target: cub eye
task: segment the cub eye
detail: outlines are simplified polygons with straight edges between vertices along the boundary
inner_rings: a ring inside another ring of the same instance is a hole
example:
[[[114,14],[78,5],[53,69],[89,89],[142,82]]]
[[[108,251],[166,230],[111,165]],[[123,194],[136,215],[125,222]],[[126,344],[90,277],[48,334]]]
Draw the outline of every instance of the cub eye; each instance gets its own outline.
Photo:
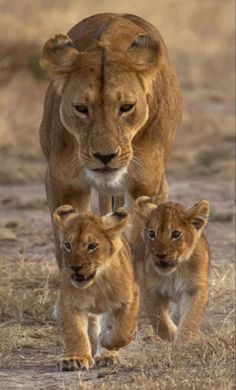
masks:
[[[172,230],[171,237],[173,239],[178,239],[181,235],[181,231],[175,230],[173,232]]]
[[[120,107],[120,112],[121,114],[124,113],[131,111],[135,105],[136,104],[125,104],[121,106]]]
[[[89,245],[88,243],[87,250],[89,252],[94,251],[98,246],[98,244],[96,243],[90,243]]]
[[[89,115],[88,107],[84,105],[80,104],[76,104],[78,105],[74,105],[74,107],[76,110],[78,112],[87,116]]]
[[[156,238],[156,234],[154,230],[149,230],[147,234],[150,239],[154,240]]]
[[[64,250],[68,252],[71,252],[72,246],[70,242],[65,242],[63,246]]]

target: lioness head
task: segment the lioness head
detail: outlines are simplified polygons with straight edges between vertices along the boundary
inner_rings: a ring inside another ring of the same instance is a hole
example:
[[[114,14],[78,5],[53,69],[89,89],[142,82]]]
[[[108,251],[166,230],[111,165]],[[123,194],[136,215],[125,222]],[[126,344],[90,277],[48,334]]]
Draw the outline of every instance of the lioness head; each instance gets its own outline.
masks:
[[[63,254],[63,269],[69,272],[71,283],[76,287],[81,288],[85,288],[91,285],[94,281],[96,277],[108,264],[115,252],[120,249],[121,241],[119,239],[124,228],[128,221],[128,212],[122,207],[112,214],[102,217],[97,216],[93,214],[81,214],[75,210],[72,206],[66,205],[62,205],[54,212],[54,220],[57,226],[58,230],[61,247]]]
[[[41,61],[42,67],[50,73],[58,91],[61,96],[60,111],[60,118],[65,128],[77,141],[80,162],[85,168],[89,180],[101,188],[101,181],[112,182],[121,180],[125,175],[128,166],[133,156],[132,141],[136,134],[144,127],[150,116],[150,105],[149,98],[152,79],[152,70],[161,60],[162,55],[160,45],[148,36],[140,33],[134,40],[127,45],[127,50],[112,50],[101,42],[97,42],[95,46],[86,51],[79,52],[68,36],[58,35],[48,41],[44,46]]]
[[[173,272],[180,264],[189,259],[193,252],[196,242],[201,235],[204,228],[207,222],[209,211],[209,204],[205,199],[191,207],[187,208],[175,203],[169,202],[158,205],[153,204],[149,197],[141,197],[136,200],[135,207],[136,214],[140,217],[143,228],[143,236],[147,253],[147,258],[154,264],[157,271],[162,274],[167,274]]]

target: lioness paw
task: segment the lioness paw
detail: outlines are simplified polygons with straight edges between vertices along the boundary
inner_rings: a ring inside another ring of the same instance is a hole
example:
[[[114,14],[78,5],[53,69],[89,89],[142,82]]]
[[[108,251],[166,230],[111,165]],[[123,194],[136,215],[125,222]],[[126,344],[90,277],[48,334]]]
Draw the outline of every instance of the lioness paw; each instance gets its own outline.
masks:
[[[152,326],[146,325],[144,326],[142,326],[141,329],[139,329],[136,336],[138,340],[140,340],[146,342],[151,342],[159,339],[157,335],[155,333]]]
[[[160,341],[160,339],[156,334],[146,333],[141,333],[143,334],[138,334],[138,340],[142,341],[146,343],[152,343],[158,341]]]
[[[57,360],[57,366],[59,371],[76,371],[84,369],[88,369],[92,367],[93,365],[93,361],[92,357],[88,356],[71,356],[69,357],[64,357]]]

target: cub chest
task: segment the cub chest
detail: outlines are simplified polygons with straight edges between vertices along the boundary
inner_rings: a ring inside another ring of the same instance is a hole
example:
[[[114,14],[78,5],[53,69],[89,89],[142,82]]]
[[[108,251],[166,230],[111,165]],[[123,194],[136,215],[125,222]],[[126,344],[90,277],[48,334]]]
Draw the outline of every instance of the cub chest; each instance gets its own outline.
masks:
[[[179,274],[175,272],[174,273],[169,275],[163,276],[157,279],[155,286],[155,293],[159,294],[165,298],[170,300],[174,302],[178,302],[183,294],[187,289],[187,284],[184,278]]]

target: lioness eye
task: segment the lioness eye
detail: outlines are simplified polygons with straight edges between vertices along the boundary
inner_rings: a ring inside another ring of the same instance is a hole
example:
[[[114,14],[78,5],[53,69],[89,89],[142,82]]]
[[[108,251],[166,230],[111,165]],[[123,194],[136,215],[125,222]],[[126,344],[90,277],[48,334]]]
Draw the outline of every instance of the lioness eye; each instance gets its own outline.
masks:
[[[84,105],[78,104],[79,105],[74,105],[74,107],[76,110],[78,112],[87,116],[89,115],[88,107]]]
[[[177,239],[181,236],[181,232],[176,230],[174,230],[173,232],[172,230],[171,237],[173,239]]]
[[[89,245],[88,243],[87,250],[89,252],[95,250],[98,246],[98,244],[96,243],[90,243]]]
[[[156,234],[154,230],[149,230],[148,233],[148,237],[153,240],[154,239],[156,238]]]
[[[121,106],[120,107],[120,112],[121,114],[124,113],[131,111],[135,104],[125,104]]]
[[[69,242],[65,242],[63,246],[63,248],[66,250],[64,251],[70,252],[72,248],[71,243]]]

